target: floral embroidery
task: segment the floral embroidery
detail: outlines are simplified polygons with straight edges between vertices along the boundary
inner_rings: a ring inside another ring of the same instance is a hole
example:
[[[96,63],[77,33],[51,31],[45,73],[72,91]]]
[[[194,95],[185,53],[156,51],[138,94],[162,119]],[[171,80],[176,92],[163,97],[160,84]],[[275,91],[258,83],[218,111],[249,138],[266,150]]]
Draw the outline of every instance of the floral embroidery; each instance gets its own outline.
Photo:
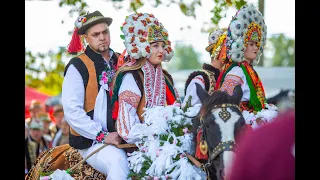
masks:
[[[124,123],[120,123],[120,119],[118,119],[118,123],[120,135],[122,135],[122,128],[121,124],[123,124],[125,131],[126,134],[130,133],[129,132],[126,122],[125,110],[126,106],[124,105],[128,104],[132,106],[133,108],[137,109],[140,101],[140,96],[137,94],[131,91],[127,90],[124,91],[119,94],[120,111],[121,112],[122,122]],[[129,111],[131,110],[128,110],[128,116],[127,116],[129,119]],[[118,117],[120,117],[119,115]]]
[[[195,77],[195,79],[200,80],[204,85],[205,83],[205,82],[203,78],[199,77]]]
[[[122,92],[119,95],[119,100],[120,104],[124,103],[125,101],[128,105],[129,104],[136,109],[137,109],[139,103],[140,97],[139,95],[131,91],[126,90]]]
[[[97,142],[98,140],[98,143],[103,143],[105,138],[108,134],[108,132],[102,131],[98,132],[98,133],[96,137]]]
[[[111,83],[113,75],[111,74],[115,72],[113,71],[106,71],[108,72],[104,71],[103,71],[101,75],[99,77],[100,84],[107,84]]]
[[[114,59],[111,59],[109,65],[106,65],[106,69],[103,71],[102,72],[100,76],[99,77],[99,81],[100,85],[108,84],[109,88],[111,85],[111,83],[116,71],[116,65],[113,60]]]
[[[122,114],[122,118],[125,131],[126,135],[127,136],[129,132],[127,127],[126,124],[125,111],[124,112],[125,106],[125,105],[122,101],[122,104],[120,101],[121,107],[121,111],[120,111]]]
[[[150,107],[154,105],[162,106],[165,105],[166,89],[164,76],[162,71],[161,66],[157,66],[156,68],[147,61],[141,68],[144,73],[144,89],[146,96],[146,107]]]
[[[237,76],[229,74],[230,75],[227,75],[220,89],[221,91],[225,91],[226,92],[230,95],[234,94],[233,93],[233,91],[236,85],[242,84],[243,82],[241,78]]]
[[[120,119],[118,118],[118,120],[117,120],[117,128],[118,130],[117,131],[118,131],[120,136],[122,136],[122,127],[121,127]],[[119,116],[118,116],[119,117]]]

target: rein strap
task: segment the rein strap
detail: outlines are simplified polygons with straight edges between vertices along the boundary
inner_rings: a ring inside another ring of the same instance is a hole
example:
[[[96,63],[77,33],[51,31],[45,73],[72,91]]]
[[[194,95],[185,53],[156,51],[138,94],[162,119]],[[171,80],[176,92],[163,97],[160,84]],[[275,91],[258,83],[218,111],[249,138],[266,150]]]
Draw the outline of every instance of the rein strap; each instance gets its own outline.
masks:
[[[216,159],[214,158],[222,152],[225,151],[235,151],[236,147],[236,145],[234,141],[233,140],[229,140],[231,141],[221,142],[217,145],[219,146],[217,146],[213,149],[212,154],[210,158],[211,159]]]

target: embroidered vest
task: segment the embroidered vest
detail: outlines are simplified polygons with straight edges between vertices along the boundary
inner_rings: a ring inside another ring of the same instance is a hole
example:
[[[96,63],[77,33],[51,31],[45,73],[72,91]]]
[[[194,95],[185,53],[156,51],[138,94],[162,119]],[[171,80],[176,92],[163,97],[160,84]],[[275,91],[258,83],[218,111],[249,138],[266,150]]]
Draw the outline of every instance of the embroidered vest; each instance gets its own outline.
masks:
[[[132,73],[132,74],[139,89],[142,95],[140,99],[140,101],[138,105],[137,112],[140,122],[143,122],[143,119],[141,115],[144,113],[143,108],[145,107],[146,101],[143,83],[144,85],[144,76],[142,71],[140,70],[135,70],[131,71],[127,71],[120,74],[118,76],[114,90],[112,100],[113,113],[112,118],[117,121],[118,111],[118,91],[122,82],[122,80],[123,76],[127,73]],[[174,103],[176,99],[176,95],[174,90],[173,87],[173,80],[171,76],[168,72],[163,69],[162,69],[166,84],[166,105],[170,105]]]
[[[203,67],[203,69],[198,71],[194,71],[194,72],[190,74],[186,81],[184,92],[186,95],[186,91],[188,86],[192,80],[193,79],[197,76],[200,75],[203,77],[205,86],[205,90],[211,95],[215,89],[216,84],[216,80],[219,75],[219,70],[208,64],[204,64]]]
[[[79,63],[74,63],[75,66],[81,75],[84,81],[85,93],[84,105],[84,109],[88,116],[90,116],[92,120],[93,119],[94,109],[96,97],[97,97],[99,88],[100,88],[100,84],[98,84],[97,74],[95,64],[87,55],[83,53],[83,54],[79,55],[77,59],[74,61],[79,61],[79,58],[84,65],[84,67],[80,66]],[[84,137],[79,134],[73,129],[72,129],[70,125],[69,142],[70,146],[71,146],[77,149],[84,149],[88,148],[92,146],[93,140]],[[115,130],[115,126],[114,122],[111,117],[111,104],[109,100],[108,102],[107,117],[107,121],[108,131],[110,132],[114,132]],[[88,76],[89,77],[87,77],[83,75],[85,70],[87,70]],[[110,93],[106,92],[108,100],[109,99],[111,99],[109,94]]]

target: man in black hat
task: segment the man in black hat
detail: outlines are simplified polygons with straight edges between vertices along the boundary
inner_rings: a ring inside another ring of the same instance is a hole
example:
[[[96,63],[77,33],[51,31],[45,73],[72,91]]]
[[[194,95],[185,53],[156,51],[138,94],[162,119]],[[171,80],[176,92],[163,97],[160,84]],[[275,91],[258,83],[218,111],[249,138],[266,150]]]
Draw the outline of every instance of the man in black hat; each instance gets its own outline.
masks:
[[[71,59],[66,66],[64,74],[64,79],[62,89],[62,103],[64,111],[64,116],[70,127],[69,144],[80,152],[82,157],[86,157],[92,152],[100,147],[105,143],[110,144],[88,159],[87,163],[97,170],[107,175],[108,179],[126,179],[129,172],[127,156],[123,149],[119,149],[115,146],[121,142],[121,138],[115,130],[115,124],[111,117],[111,101],[109,92],[113,76],[117,68],[117,63],[118,55],[110,47],[110,34],[109,27],[112,23],[112,19],[108,17],[104,17],[99,11],[96,11],[80,17],[75,22],[75,30],[68,48],[69,53],[78,53],[83,50],[81,39],[84,38],[88,45],[86,47],[83,53]]]

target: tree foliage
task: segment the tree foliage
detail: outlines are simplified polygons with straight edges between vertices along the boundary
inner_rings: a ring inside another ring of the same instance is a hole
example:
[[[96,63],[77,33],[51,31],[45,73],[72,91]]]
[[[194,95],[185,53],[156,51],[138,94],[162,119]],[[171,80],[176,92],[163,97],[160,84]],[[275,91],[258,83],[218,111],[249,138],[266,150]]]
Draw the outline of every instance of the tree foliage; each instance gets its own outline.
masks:
[[[201,63],[200,65],[199,60],[200,54],[196,52],[192,46],[192,45],[179,44],[178,42],[174,48],[174,54],[175,54],[173,58],[170,62],[166,64],[166,69],[170,70],[174,70],[193,69],[200,69],[201,67]]]
[[[25,50],[26,59],[25,64],[25,85],[38,89],[40,91],[53,96],[58,95],[61,91],[63,79],[63,76],[65,65],[63,61],[64,58],[68,58],[71,56],[66,53],[66,49],[64,47],[60,47],[57,53],[50,50],[49,52],[45,53],[38,53],[35,55],[29,50]]]
[[[272,35],[268,40],[271,42],[271,47],[273,52],[274,52],[271,58],[272,64],[272,66],[295,66],[295,40],[289,38],[283,34]]]
[[[145,3],[145,2],[149,2],[153,7],[158,7],[159,5],[163,5],[168,7],[171,5],[175,4],[179,6],[181,11],[184,15],[196,18],[195,12],[196,8],[202,6],[201,0],[169,0],[165,1],[157,0],[130,0],[130,4],[129,11],[137,12]],[[212,12],[211,23],[216,26],[222,18],[226,16],[226,11],[227,13],[228,8],[233,7],[239,10],[243,6],[247,4],[247,0],[213,0],[215,4],[210,12]],[[70,9],[69,13],[72,17],[74,13],[78,13],[77,15],[85,14],[87,11],[88,5],[85,0],[60,0],[59,5],[60,7],[67,6],[71,7],[71,11]],[[103,0],[109,2],[111,1],[114,7],[119,9],[123,7],[121,4],[124,0]]]

